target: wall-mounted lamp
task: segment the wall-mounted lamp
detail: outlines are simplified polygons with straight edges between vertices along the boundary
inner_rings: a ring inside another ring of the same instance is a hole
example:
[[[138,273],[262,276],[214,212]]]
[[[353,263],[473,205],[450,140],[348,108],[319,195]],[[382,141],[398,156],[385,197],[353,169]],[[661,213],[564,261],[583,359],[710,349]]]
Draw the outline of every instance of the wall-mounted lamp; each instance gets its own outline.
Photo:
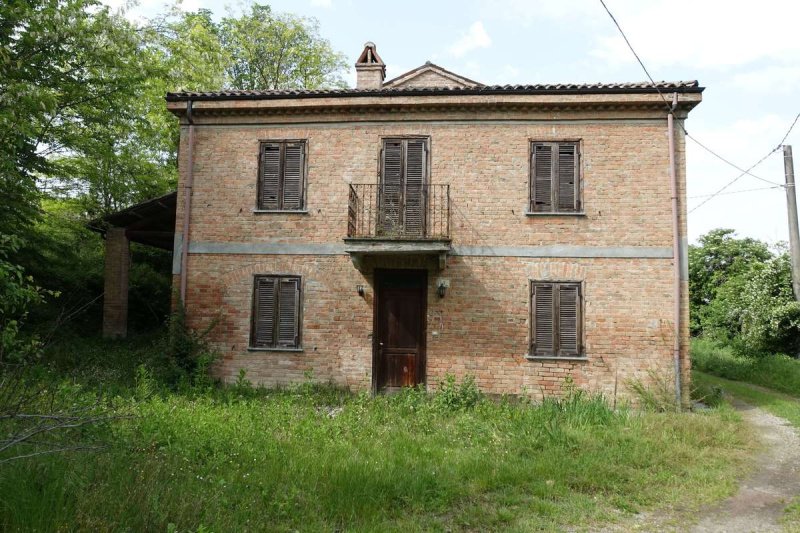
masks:
[[[437,293],[440,298],[444,298],[446,291],[450,286],[450,280],[441,278],[437,280],[436,288],[437,286]]]
[[[365,293],[365,289],[364,285],[360,285],[360,284],[356,286],[357,292],[359,296],[364,297]]]

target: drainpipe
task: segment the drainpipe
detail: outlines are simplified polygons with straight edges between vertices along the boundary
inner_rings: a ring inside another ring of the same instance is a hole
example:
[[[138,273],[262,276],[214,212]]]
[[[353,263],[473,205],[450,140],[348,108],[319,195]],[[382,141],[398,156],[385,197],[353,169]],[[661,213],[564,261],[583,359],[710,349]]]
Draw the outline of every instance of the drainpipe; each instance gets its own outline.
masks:
[[[185,306],[187,285],[187,277],[188,251],[190,242],[189,233],[193,180],[193,157],[194,137],[193,104],[190,98],[187,103],[187,113],[186,115],[189,126],[188,135],[188,147],[187,178],[184,185],[183,222],[181,256],[180,263],[181,267],[180,292],[181,304]]]
[[[671,196],[673,231],[674,295],[673,319],[674,327],[673,357],[674,361],[676,404],[680,410],[682,403],[681,380],[680,342],[681,336],[681,258],[678,201],[678,188],[676,166],[674,134],[674,112],[677,107],[677,93],[673,93],[672,105],[667,117],[669,157],[669,173],[671,185]]]

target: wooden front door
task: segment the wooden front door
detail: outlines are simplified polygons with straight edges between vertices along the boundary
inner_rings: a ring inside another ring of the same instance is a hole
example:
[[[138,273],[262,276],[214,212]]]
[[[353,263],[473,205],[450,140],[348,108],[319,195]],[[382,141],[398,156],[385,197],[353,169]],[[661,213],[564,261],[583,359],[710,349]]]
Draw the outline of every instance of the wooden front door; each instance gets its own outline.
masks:
[[[373,363],[374,386],[379,391],[397,390],[401,387],[415,386],[425,381],[425,332],[427,272],[423,270],[375,270],[375,277],[377,297],[375,303],[375,343]]]

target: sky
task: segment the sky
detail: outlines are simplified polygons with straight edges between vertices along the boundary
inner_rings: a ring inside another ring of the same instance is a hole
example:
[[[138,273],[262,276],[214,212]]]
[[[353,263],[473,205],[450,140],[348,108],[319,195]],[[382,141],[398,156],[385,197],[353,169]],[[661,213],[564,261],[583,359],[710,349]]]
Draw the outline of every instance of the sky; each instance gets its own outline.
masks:
[[[429,60],[445,68],[485,84],[646,81],[646,76],[598,0],[470,0],[450,1],[276,0],[268,2],[275,10],[318,19],[321,35],[354,63],[367,40],[375,42],[390,79]],[[800,38],[796,22],[800,17],[800,2],[792,0],[760,0],[757,4],[736,0],[609,0],[605,1],[655,80],[698,80],[705,89],[702,103],[692,111],[684,127],[695,139],[744,170],[776,148],[800,110]],[[742,173],[716,158],[690,140],[686,140],[690,240],[719,227],[735,229],[738,234],[776,243],[788,239],[785,189],[745,174],[724,192],[749,191],[718,196],[698,207],[700,203]],[[782,151],[777,150],[751,172],[774,184],[784,184]],[[222,0],[183,0],[183,10],[208,8],[218,16],[242,9],[243,4]],[[126,11],[130,18],[152,17],[165,8],[162,0],[141,0]],[[800,175],[800,122],[785,141],[797,154],[796,169]],[[104,0],[116,9],[125,0]],[[354,86],[356,72],[352,67],[347,79]]]

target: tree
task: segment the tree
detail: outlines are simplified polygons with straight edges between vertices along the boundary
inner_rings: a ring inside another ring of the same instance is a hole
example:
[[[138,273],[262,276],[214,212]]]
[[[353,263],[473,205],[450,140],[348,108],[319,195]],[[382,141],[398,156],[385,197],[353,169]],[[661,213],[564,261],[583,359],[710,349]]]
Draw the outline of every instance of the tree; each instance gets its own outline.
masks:
[[[230,62],[226,67],[227,83],[232,88],[249,90],[264,89],[311,89],[346,86],[340,74],[346,66],[345,55],[333,51],[329,42],[319,36],[319,23],[314,19],[308,19],[289,14],[274,14],[269,6],[256,3],[251,6],[251,12],[238,17],[223,18],[219,28],[223,48],[228,55]]]
[[[139,65],[138,42],[135,31],[122,17],[113,15],[96,0],[13,0],[0,3],[0,192],[8,209],[0,210],[0,233],[19,234],[36,218],[38,210],[37,178],[52,176],[55,168],[52,159],[55,154],[85,154],[98,129],[109,122],[109,117],[125,113],[116,106],[121,101],[134,98],[143,78]]]
[[[750,270],[754,264],[759,264],[773,257],[766,243],[750,238],[737,238],[733,229],[716,229],[698,238],[699,245],[689,246],[689,269],[690,321],[693,334],[699,334],[703,329],[710,304],[715,298],[719,289],[729,280]]]

